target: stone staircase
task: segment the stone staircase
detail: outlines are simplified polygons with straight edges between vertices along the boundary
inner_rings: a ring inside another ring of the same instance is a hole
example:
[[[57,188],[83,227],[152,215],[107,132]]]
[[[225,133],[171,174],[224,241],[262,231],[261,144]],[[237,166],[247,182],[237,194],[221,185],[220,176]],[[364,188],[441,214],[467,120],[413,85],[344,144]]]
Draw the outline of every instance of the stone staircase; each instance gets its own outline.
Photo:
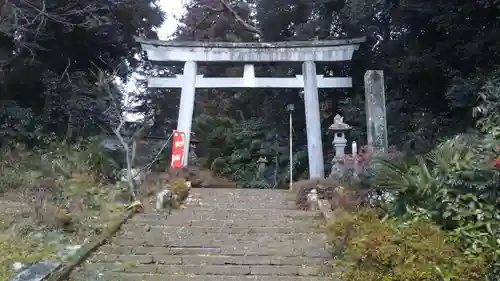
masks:
[[[135,216],[125,224],[116,236],[109,244],[102,247],[84,264],[73,272],[71,280],[142,281],[240,281],[247,280],[270,281],[320,281],[333,280],[326,272],[331,272],[330,255],[325,248],[325,239],[319,218],[314,213],[296,210],[293,201],[288,191],[271,190],[223,189],[193,189],[184,209],[174,210],[168,218],[152,210]]]

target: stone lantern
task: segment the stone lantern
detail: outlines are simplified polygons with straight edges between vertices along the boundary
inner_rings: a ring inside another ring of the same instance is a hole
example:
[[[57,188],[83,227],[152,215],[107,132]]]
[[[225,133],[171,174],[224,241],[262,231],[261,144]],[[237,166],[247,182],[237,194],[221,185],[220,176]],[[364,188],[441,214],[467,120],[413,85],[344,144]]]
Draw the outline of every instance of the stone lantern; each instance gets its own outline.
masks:
[[[347,144],[346,133],[352,129],[353,128],[349,125],[343,122],[343,117],[341,117],[338,113],[334,118],[334,122],[329,128],[329,130],[333,132],[334,136],[333,144],[335,149],[335,158],[342,157],[345,155],[345,149]]]
[[[265,151],[261,149],[257,153],[258,157],[259,157],[256,163],[257,165],[257,178],[262,178],[264,177],[264,173],[268,162],[267,157],[267,155]]]
[[[200,142],[196,137],[194,133],[192,133],[190,139],[190,148],[196,148],[197,144],[201,143]]]
[[[191,135],[189,141],[189,147],[190,147],[188,156],[189,162],[190,163],[195,166],[198,166],[199,164],[198,157],[195,151],[196,148],[199,141],[196,137],[194,133],[191,133]]]

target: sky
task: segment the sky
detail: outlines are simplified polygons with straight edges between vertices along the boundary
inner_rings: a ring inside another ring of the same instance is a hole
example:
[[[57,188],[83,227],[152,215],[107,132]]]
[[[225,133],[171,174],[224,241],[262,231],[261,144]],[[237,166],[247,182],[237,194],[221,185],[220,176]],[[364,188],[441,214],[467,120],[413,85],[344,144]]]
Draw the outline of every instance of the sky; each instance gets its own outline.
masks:
[[[166,18],[163,25],[157,30],[158,35],[160,40],[167,40],[171,39],[172,34],[176,31],[178,24],[178,18],[181,17],[184,12],[184,5],[190,0],[159,0],[158,3],[162,9],[162,10],[166,12]],[[130,98],[131,100],[132,95],[130,94],[137,91],[136,83],[137,85],[137,79],[136,75],[132,74],[129,82],[124,85],[117,79],[117,83],[123,86],[125,93],[124,103],[127,105],[131,105]],[[124,117],[129,121],[136,121],[142,118],[142,114],[137,114],[125,113]]]
[[[164,12],[165,11],[167,13],[167,17],[164,23],[158,30],[159,40],[167,40],[177,28],[178,22],[176,18],[179,18],[183,14],[184,10],[184,5],[187,4],[188,0],[159,0],[158,3]]]

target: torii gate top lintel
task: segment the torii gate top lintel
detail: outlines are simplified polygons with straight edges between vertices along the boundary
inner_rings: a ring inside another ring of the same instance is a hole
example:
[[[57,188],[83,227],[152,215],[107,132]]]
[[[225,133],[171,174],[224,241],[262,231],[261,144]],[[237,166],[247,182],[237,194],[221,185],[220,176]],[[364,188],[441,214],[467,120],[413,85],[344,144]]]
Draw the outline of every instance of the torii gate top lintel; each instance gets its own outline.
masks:
[[[194,41],[190,42],[182,41],[166,41],[145,39],[136,37],[135,40],[141,44],[143,50],[147,52],[149,60],[156,61],[187,61],[210,62],[293,62],[316,61],[346,61],[351,60],[354,51],[359,49],[359,45],[367,40],[365,37],[348,39],[343,39],[320,41],[296,41],[274,42],[204,42]]]
[[[218,42],[196,41],[155,40],[151,39],[146,39],[139,37],[135,37],[135,39],[138,43],[158,46],[177,47],[195,47],[218,48],[287,48],[322,47],[327,47],[347,45],[358,44],[364,43],[366,41],[366,37],[344,39],[308,41],[290,41],[268,42]]]

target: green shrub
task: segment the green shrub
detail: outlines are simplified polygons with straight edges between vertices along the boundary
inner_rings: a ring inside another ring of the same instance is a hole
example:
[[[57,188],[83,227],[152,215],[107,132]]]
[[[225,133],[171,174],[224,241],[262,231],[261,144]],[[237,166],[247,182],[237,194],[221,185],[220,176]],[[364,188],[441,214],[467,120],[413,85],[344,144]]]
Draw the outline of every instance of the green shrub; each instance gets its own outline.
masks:
[[[327,228],[329,241],[334,247],[334,257],[339,260],[339,263],[346,266],[340,277],[345,281],[414,281],[485,280],[486,268],[486,259],[478,255],[473,259],[466,257],[455,244],[449,242],[447,233],[443,231],[437,226],[426,220],[417,220],[405,223],[397,219],[381,219],[381,212],[374,209],[363,209],[353,214],[342,210],[335,211],[335,219],[328,223]]]
[[[307,209],[308,207],[307,196],[312,189],[317,189],[319,199],[328,200],[332,209],[342,209],[352,211],[358,210],[362,206],[368,204],[369,198],[368,190],[359,189],[359,185],[345,185],[337,180],[328,178],[329,179],[314,180],[301,180],[293,183],[293,188],[296,192],[296,196],[295,203],[299,209]]]
[[[446,141],[426,155],[421,155],[405,159],[401,161],[389,160],[379,160],[376,167],[375,182],[381,190],[391,192],[392,202],[385,202],[386,211],[392,216],[409,220],[420,217],[429,218],[447,230],[463,248],[465,254],[472,257],[479,255],[486,255],[493,265],[500,263],[499,241],[500,233],[500,203],[498,199],[500,195],[500,169],[494,167],[494,159],[498,152],[496,145],[491,145],[492,140],[488,138],[476,137],[467,140],[463,136]]]

